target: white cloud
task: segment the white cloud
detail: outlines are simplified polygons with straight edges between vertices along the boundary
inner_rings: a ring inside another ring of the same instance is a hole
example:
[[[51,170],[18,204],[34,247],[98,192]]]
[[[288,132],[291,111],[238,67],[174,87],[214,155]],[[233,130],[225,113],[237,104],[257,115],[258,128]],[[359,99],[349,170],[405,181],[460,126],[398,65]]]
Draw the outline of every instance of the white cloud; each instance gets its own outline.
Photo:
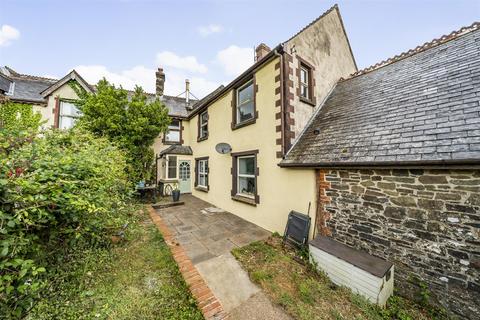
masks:
[[[204,26],[200,26],[197,28],[197,32],[203,37],[206,37],[212,34],[224,32],[224,28],[220,25],[214,24],[209,24],[211,25]]]
[[[123,88],[131,90],[137,85],[141,86],[146,92],[155,93],[155,84],[156,80],[155,75],[156,69],[152,69],[142,66],[136,66],[132,68],[118,72],[109,71],[106,66],[100,65],[80,65],[74,68],[88,83],[95,84],[104,77],[110,82],[116,85],[122,85]],[[202,98],[216,88],[219,84],[202,77],[190,77],[182,71],[171,68],[164,68],[166,76],[165,87],[165,94],[176,96],[185,91],[185,79],[189,78],[191,85],[191,92],[199,98]]]
[[[123,88],[131,90],[137,85],[142,86],[143,89],[148,92],[154,92],[155,88],[155,72],[153,69],[149,69],[143,66],[136,66],[130,69],[118,72],[118,73],[108,70],[106,66],[100,65],[79,65],[74,68],[88,83],[95,84],[104,77],[110,82],[118,86],[121,85]]]
[[[15,28],[9,25],[4,24],[0,29],[0,46],[6,46],[10,45],[11,41],[18,39],[20,36],[20,31]]]
[[[157,65],[164,67],[170,67],[191,72],[200,73],[206,73],[208,70],[204,64],[200,64],[195,56],[187,56],[183,57],[179,56],[172,52],[168,51],[164,51],[159,53],[158,53],[156,57],[156,61]]]
[[[242,48],[235,45],[232,45],[218,52],[217,56],[217,60],[224,69],[225,73],[230,76],[236,76],[244,71],[254,63],[254,52],[253,48]]]

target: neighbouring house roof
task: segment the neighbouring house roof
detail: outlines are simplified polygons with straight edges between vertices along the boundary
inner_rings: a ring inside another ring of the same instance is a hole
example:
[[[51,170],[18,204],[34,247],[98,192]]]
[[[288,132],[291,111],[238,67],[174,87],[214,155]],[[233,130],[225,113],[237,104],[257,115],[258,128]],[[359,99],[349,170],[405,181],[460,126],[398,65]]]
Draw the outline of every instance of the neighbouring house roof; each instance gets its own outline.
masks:
[[[471,26],[431,42],[366,70],[359,71],[346,80],[341,80],[326,99],[279,166],[310,167],[369,165],[469,163],[480,164],[480,24],[476,23]]]
[[[183,97],[177,97],[165,95],[162,95],[160,99],[167,107],[169,110],[169,115],[173,117],[186,118],[188,115],[190,111],[191,106],[192,106],[198,101],[196,100],[190,99],[188,106],[187,107],[186,99]]]
[[[70,72],[65,76],[61,79],[51,85],[40,93],[44,98],[51,94],[65,84],[72,80],[76,81],[81,86],[87,91],[89,92],[93,92],[94,91],[94,87],[90,85],[74,70]]]
[[[0,73],[0,93],[3,92],[8,92],[10,88],[10,86],[12,82],[8,77]]]
[[[189,146],[177,145],[171,145],[173,146],[169,146],[167,149],[163,150],[159,153],[159,157],[169,154],[178,155],[191,155],[193,154],[192,150]]]
[[[14,84],[13,90],[13,94],[8,96],[12,101],[26,102],[39,103],[46,103],[43,97],[40,93],[58,80],[47,78],[28,75],[20,74],[16,72],[10,68],[5,67],[0,69],[0,73],[5,76],[9,78]]]
[[[7,92],[10,86],[10,82],[14,82],[14,94],[8,97],[14,101],[37,103],[46,104],[46,98],[56,90],[71,80],[75,80],[86,90],[90,92],[96,91],[96,86],[89,84],[74,70],[70,72],[60,80],[34,76],[21,74],[8,67],[0,67],[0,90]],[[177,97],[164,95],[159,98],[166,106],[169,110],[169,115],[173,117],[186,118],[192,107],[199,101],[195,99],[190,99],[189,106],[187,106],[185,97]],[[156,95],[151,93],[146,93],[148,102],[152,102],[156,99]],[[133,91],[127,90],[128,94],[132,95]],[[3,87],[7,88],[4,91]]]

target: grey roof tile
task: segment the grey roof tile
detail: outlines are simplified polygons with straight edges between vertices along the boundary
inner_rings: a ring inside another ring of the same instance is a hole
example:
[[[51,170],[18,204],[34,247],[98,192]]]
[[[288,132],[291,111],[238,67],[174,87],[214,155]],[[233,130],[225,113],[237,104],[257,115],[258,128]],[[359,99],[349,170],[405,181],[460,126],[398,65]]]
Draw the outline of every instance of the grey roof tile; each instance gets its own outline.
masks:
[[[480,27],[477,26],[470,31],[458,34],[450,39],[370,70],[362,71],[348,79],[339,82],[280,165],[326,165],[391,163],[400,165],[403,161],[424,163],[442,161],[480,161]],[[313,130],[319,130],[319,134],[315,135]]]

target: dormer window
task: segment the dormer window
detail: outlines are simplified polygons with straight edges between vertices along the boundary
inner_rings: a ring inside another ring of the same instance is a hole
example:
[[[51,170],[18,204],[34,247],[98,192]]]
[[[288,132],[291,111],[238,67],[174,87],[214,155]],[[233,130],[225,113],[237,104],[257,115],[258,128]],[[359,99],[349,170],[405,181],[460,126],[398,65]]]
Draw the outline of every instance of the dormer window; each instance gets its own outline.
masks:
[[[181,143],[181,121],[177,119],[172,119],[172,120],[169,126],[168,125],[168,130],[164,138],[164,143],[170,144],[174,144]]]
[[[209,118],[208,111],[205,111],[199,114],[198,123],[198,135],[197,140],[199,141],[204,140],[208,138],[208,122]]]
[[[236,102],[237,102],[236,106],[237,112],[236,117],[236,123],[239,124],[254,118],[254,89],[253,80],[251,80],[236,90]]]

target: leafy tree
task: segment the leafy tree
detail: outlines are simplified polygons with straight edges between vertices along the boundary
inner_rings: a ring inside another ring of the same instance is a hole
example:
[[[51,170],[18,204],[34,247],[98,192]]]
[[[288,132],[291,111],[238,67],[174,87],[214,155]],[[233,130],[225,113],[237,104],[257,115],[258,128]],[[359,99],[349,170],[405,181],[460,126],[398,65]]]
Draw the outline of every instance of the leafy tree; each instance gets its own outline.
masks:
[[[80,98],[77,104],[83,115],[79,120],[77,125],[83,127],[97,135],[106,137],[117,144],[126,151],[129,168],[129,175],[132,181],[148,180],[153,167],[153,151],[151,147],[159,134],[166,131],[170,122],[167,109],[159,100],[149,101],[142,88],[137,86],[133,92],[129,92],[121,88],[117,88],[104,79],[98,82],[96,93],[88,93],[77,86],[73,86]]]

